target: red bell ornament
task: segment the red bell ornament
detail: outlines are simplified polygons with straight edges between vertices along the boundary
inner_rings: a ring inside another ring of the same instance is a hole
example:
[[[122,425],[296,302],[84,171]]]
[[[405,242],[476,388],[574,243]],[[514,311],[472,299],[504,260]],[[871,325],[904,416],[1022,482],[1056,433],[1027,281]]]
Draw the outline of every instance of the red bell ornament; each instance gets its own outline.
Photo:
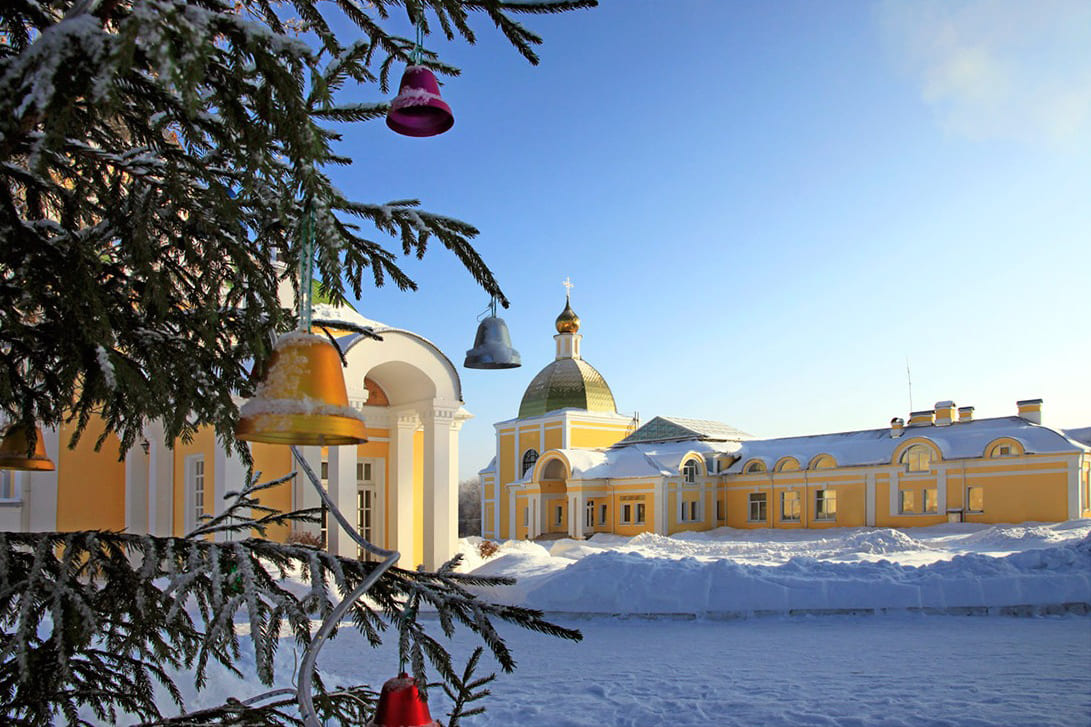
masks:
[[[427,704],[421,697],[414,678],[402,672],[398,676],[387,681],[382,688],[375,714],[366,727],[442,727],[439,722],[432,719]]]
[[[398,94],[391,103],[386,119],[387,127],[400,134],[413,137],[428,137],[443,133],[450,129],[454,123],[452,111],[446,102],[441,98],[438,83],[432,71],[422,65],[409,65],[403,74]]]

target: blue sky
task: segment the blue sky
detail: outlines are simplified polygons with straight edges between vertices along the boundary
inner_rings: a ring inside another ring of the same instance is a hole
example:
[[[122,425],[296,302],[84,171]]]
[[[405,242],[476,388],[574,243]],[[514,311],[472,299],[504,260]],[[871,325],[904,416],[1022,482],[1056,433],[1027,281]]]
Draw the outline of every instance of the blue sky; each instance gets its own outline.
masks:
[[[563,279],[572,277],[572,305],[582,319],[583,355],[610,383],[621,413],[718,419],[762,437],[881,427],[910,410],[905,361],[911,366],[915,410],[945,399],[974,406],[978,417],[1014,414],[1016,399],[1042,397],[1046,424],[1091,427],[1088,324],[1091,216],[1091,5],[1085,2],[730,2],[726,0],[603,0],[596,10],[523,20],[544,37],[541,66],[532,67],[487,23],[477,23],[478,45],[432,43],[435,49],[464,72],[442,89],[457,119],[450,133],[424,140],[396,136],[379,121],[352,131],[341,148],[356,161],[333,176],[351,198],[375,203],[415,196],[430,210],[470,221],[482,231],[476,243],[513,303],[504,316],[525,365],[506,371],[461,370],[465,407],[476,416],[462,429],[461,475],[471,477],[494,453],[493,423],[513,418],[528,381],[554,357],[553,321],[564,305]],[[460,365],[488,300],[448,252],[437,246],[422,261],[404,260],[421,289],[408,295],[390,287],[366,293],[357,308],[366,316],[428,337]]]

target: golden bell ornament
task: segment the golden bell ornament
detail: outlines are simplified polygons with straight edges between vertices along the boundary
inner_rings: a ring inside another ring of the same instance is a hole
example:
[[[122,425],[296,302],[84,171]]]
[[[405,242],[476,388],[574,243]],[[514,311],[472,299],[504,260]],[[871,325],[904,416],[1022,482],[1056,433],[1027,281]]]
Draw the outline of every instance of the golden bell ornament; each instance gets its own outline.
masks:
[[[241,419],[234,434],[239,440],[279,444],[335,446],[367,442],[363,416],[349,406],[339,353],[329,339],[296,330],[281,336],[275,344],[267,372],[252,398],[240,408]]]
[[[35,427],[36,441],[33,453],[28,456],[28,432],[31,425],[16,423],[7,428],[0,443],[0,469],[39,471],[55,471],[55,464],[48,458],[44,445],[43,435],[40,427]]]

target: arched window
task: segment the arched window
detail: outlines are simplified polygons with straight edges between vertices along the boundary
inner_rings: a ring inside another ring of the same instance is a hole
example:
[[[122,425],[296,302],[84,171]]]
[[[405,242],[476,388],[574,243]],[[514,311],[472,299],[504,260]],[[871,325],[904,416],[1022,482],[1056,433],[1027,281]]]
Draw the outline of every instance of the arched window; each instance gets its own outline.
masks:
[[[759,460],[753,460],[748,462],[744,469],[745,474],[766,472],[765,464]]]
[[[786,457],[778,462],[776,465],[775,470],[779,472],[800,470],[798,461],[792,457]]]
[[[906,466],[907,471],[914,472],[927,471],[931,468],[931,464],[933,457],[933,453],[930,448],[922,444],[914,444],[904,451],[899,461]]]
[[[524,454],[522,460],[522,475],[525,476],[529,470],[533,467],[539,457],[539,453],[534,449],[528,449]]]
[[[694,484],[699,474],[699,467],[696,459],[689,459],[684,464],[682,470],[684,482],[688,484]]]
[[[994,458],[1014,456],[1023,454],[1023,448],[1019,443],[1011,439],[1002,439],[989,445],[987,457]]]
[[[816,457],[812,462],[811,469],[823,469],[836,467],[836,462],[832,456],[823,454]]]

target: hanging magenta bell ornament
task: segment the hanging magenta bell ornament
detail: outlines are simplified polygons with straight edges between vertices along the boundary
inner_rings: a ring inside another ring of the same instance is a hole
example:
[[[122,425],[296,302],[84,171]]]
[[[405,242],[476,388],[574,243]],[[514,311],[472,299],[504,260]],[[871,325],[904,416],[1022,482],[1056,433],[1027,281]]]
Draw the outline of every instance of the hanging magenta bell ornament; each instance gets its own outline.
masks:
[[[442,727],[439,722],[432,720],[427,704],[421,697],[414,678],[402,672],[398,676],[387,681],[382,688],[375,714],[366,727]]]
[[[431,70],[421,65],[409,65],[402,76],[398,95],[392,101],[386,119],[387,127],[400,134],[413,137],[427,137],[444,133],[454,125],[454,119],[450,107],[441,97],[437,80]]]

